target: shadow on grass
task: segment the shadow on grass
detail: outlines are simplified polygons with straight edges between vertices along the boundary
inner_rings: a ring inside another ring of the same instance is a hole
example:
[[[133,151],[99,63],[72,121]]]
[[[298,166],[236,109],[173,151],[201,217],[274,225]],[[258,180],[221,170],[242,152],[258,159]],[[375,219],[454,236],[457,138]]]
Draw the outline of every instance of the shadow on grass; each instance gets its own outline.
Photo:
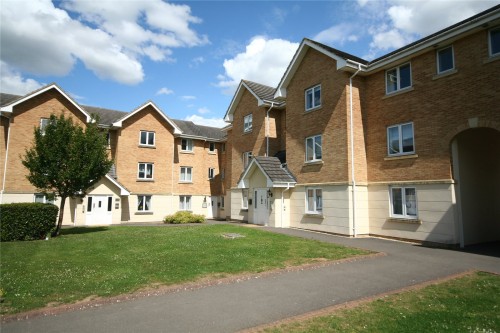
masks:
[[[61,235],[74,235],[91,233],[98,232],[108,231],[110,227],[71,227],[69,228],[61,229]]]

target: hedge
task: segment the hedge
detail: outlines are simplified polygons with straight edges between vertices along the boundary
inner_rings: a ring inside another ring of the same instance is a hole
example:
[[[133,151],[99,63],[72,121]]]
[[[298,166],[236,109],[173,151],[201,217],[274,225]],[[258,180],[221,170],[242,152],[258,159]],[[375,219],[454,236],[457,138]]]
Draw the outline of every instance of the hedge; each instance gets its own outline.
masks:
[[[14,203],[10,204],[0,204],[0,239],[2,242],[20,240],[31,240],[44,239],[56,226],[58,212],[59,208],[53,204],[33,203]]]
[[[176,214],[166,216],[163,221],[164,223],[173,224],[197,223],[204,223],[205,221],[205,216],[197,214],[193,214],[192,212],[186,211],[179,211],[175,213]]]

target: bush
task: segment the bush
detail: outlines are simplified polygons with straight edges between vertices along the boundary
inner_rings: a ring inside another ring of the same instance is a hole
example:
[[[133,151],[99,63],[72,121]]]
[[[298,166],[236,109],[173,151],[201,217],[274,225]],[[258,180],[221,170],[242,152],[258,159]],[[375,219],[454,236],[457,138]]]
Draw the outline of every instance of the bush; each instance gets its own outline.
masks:
[[[193,212],[185,211],[179,211],[175,213],[176,214],[166,216],[163,221],[164,223],[173,224],[197,223],[204,223],[205,221],[205,217],[204,215],[196,214],[191,213]]]
[[[59,208],[53,204],[33,203],[14,203],[10,204],[0,204],[0,241],[31,240],[44,239],[56,226],[58,212]]]

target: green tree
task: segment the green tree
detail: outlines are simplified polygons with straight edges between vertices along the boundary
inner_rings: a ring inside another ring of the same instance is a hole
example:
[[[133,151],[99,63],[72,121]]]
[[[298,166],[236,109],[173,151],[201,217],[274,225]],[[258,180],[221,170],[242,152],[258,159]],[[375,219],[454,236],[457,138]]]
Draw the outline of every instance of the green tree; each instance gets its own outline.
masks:
[[[61,198],[60,212],[56,229],[51,235],[55,236],[59,235],[63,219],[65,203],[67,198],[83,198],[89,189],[108,173],[113,163],[108,157],[106,150],[106,139],[97,126],[98,120],[94,118],[84,129],[73,121],[71,117],[67,118],[62,114],[58,117],[51,115],[48,123],[45,128],[35,127],[34,132],[34,141],[33,146],[25,151],[22,162],[29,172],[27,179],[39,190],[44,193],[52,193]]]

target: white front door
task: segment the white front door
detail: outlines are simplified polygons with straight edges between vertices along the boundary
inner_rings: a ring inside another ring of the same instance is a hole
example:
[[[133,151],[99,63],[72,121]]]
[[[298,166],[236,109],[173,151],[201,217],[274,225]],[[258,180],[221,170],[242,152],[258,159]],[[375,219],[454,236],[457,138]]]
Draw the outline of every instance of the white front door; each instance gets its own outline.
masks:
[[[112,196],[99,195],[101,196],[93,195],[95,196],[87,196],[86,223],[88,225],[95,225],[112,224]]]
[[[253,206],[254,210],[253,215],[253,223],[261,225],[268,225],[269,211],[268,204],[267,189],[254,189],[254,199]]]
[[[207,218],[216,218],[218,214],[217,215],[218,203],[218,197],[216,196],[213,196],[209,197],[207,205]]]

